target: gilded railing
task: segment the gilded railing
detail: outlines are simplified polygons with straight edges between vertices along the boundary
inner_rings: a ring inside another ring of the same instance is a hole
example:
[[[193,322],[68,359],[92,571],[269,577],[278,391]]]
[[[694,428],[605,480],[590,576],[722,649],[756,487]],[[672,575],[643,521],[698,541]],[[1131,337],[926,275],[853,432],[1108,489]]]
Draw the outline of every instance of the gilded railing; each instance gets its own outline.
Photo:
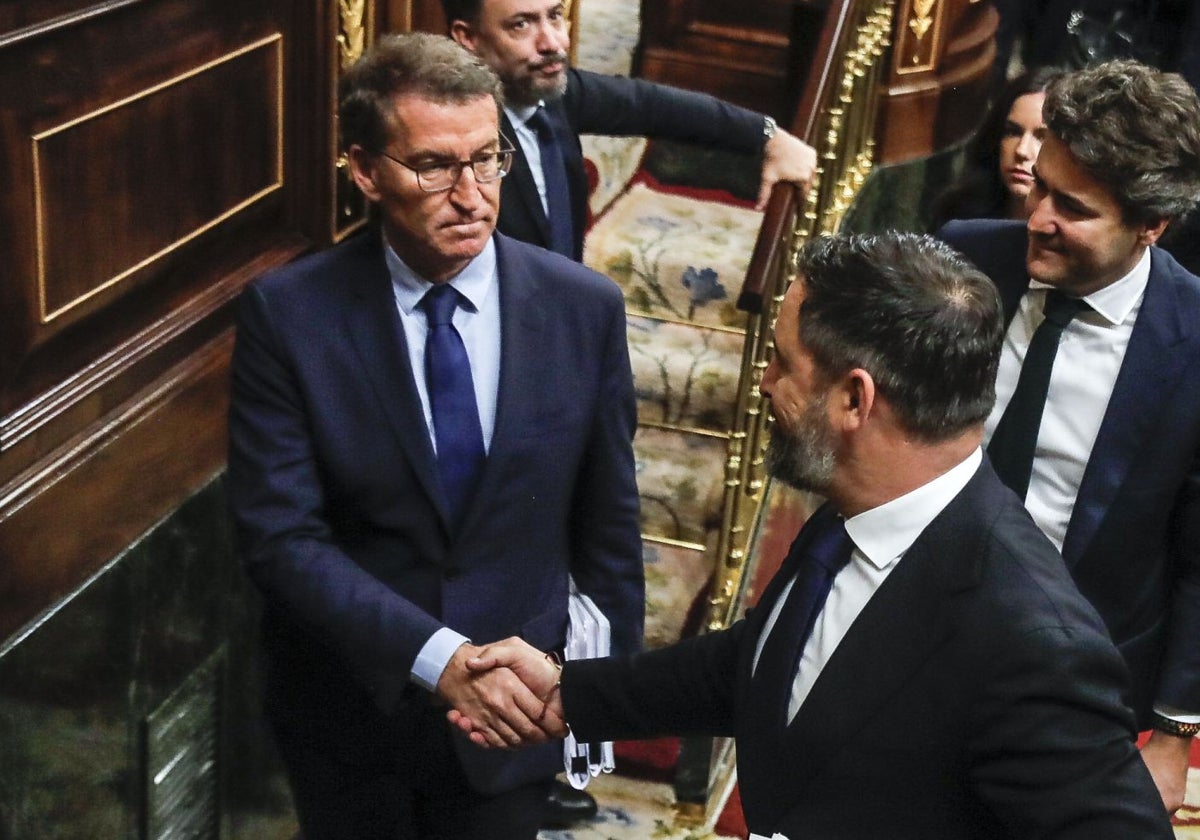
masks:
[[[736,412],[727,450],[721,525],[717,546],[717,564],[704,630],[719,630],[735,621],[744,608],[748,585],[758,559],[753,549],[764,511],[768,511],[764,456],[771,418],[759,386],[774,351],[772,327],[786,288],[795,278],[797,252],[810,237],[836,231],[873,166],[878,92],[891,39],[896,0],[833,0],[826,9],[822,30],[792,130],[819,151],[819,169],[812,188],[802,200],[791,188],[777,187],[771,197],[737,306],[749,313],[736,402]],[[706,822],[733,778],[734,756],[731,739],[683,738],[675,779],[676,823],[697,826]]]
[[[744,347],[734,428],[729,443],[725,475],[723,519],[718,545],[719,566],[708,609],[706,628],[714,631],[731,623],[741,609],[752,529],[763,501],[764,479],[763,455],[771,418],[758,386],[774,351],[771,329],[785,290],[795,276],[797,251],[810,236],[835,232],[871,170],[874,160],[877,94],[891,37],[895,0],[830,3],[823,30],[820,55],[811,72],[796,125],[799,133],[819,151],[819,169],[813,187],[803,201],[797,201],[792,190],[779,187],[771,201],[738,306],[751,313]]]

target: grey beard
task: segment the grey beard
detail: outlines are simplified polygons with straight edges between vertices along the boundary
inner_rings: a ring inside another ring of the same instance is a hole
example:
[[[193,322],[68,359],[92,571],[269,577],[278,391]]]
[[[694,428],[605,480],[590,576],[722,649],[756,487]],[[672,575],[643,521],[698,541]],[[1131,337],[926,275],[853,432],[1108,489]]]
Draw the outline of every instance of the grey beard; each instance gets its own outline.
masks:
[[[831,485],[835,463],[835,455],[828,428],[821,423],[822,419],[814,414],[806,413],[795,436],[789,435],[776,424],[772,430],[765,456],[766,469],[770,476],[796,489],[825,494]]]

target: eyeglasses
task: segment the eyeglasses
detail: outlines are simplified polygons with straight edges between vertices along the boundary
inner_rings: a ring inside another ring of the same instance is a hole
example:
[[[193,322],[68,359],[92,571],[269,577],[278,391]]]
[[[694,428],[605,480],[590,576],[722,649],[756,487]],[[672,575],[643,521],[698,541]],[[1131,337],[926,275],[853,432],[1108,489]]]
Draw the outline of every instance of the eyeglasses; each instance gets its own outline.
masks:
[[[503,178],[510,170],[514,151],[513,147],[492,152],[479,153],[467,160],[426,163],[414,166],[383,151],[378,153],[415,173],[419,187],[425,192],[434,193],[452,189],[458,181],[464,169],[468,167],[472,169],[475,180],[480,183],[489,183]]]

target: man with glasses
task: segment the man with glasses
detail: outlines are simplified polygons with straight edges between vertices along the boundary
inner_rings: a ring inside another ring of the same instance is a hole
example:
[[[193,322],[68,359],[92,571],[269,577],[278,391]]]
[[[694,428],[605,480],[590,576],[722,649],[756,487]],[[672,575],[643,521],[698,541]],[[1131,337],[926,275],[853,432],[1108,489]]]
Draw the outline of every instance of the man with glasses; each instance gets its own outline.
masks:
[[[613,620],[615,651],[634,649],[642,635],[643,586],[632,446],[635,412],[621,293],[610,281],[565,258],[494,233],[501,181],[511,164],[511,148],[498,129],[499,80],[483,64],[445,37],[416,34],[385,37],[344,76],[338,117],[354,182],[378,211],[379,228],[289,266],[253,284],[241,299],[234,363],[229,482],[239,547],[249,574],[264,595],[267,712],[284,756],[305,840],[430,837],[511,840],[534,837],[550,781],[562,764],[561,744],[548,742],[528,755],[483,753],[452,732],[443,717],[447,706],[471,709],[513,740],[538,736],[544,705],[507,672],[472,676],[463,664],[480,645],[515,634],[543,649],[561,648],[567,622],[568,574]]]

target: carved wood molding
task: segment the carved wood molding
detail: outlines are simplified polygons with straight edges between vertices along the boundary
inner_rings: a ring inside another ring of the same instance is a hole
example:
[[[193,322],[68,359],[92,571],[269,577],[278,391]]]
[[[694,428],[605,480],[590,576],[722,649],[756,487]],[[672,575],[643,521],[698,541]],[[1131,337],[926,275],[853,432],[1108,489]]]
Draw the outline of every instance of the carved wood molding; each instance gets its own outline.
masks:
[[[341,148],[337,123],[337,90],[340,77],[362,54],[375,37],[375,5],[364,0],[338,0],[334,37],[336,62],[331,62],[330,73],[331,95],[329,105],[330,133],[331,187],[334,198],[333,214],[330,223],[330,241],[340,241],[361,229],[368,220],[368,205],[354,183],[349,171],[348,162]]]

